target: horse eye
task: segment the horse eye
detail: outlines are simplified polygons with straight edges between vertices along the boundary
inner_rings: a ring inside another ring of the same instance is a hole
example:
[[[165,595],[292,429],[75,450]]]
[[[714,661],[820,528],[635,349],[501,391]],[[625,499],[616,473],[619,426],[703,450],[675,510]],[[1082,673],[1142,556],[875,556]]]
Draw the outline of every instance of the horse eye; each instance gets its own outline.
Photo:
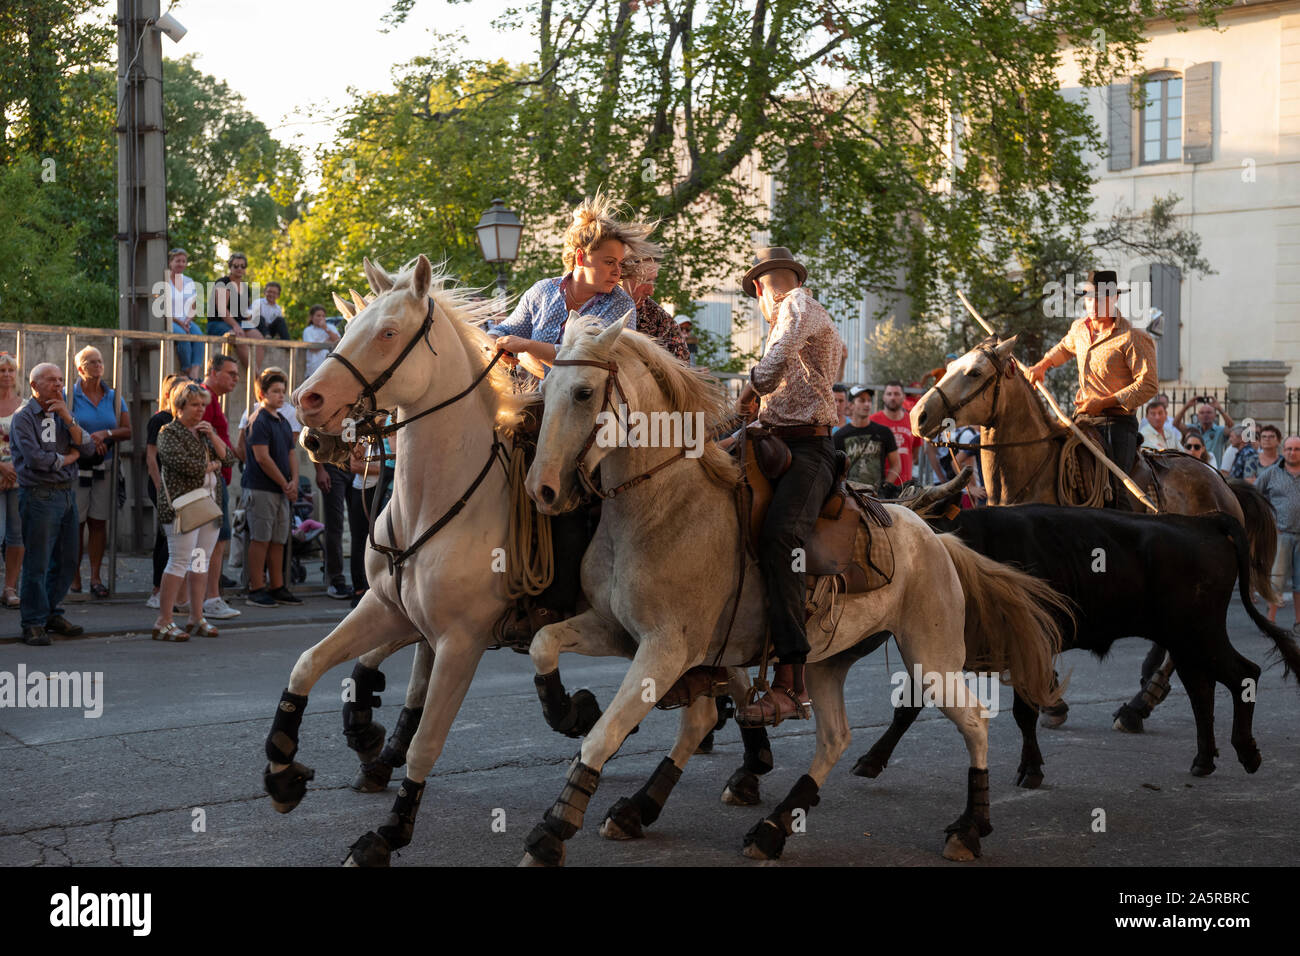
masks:
[[[388,329],[384,331],[383,336],[386,339],[390,339],[396,337],[396,331],[392,329]]]
[[[583,386],[575,389],[574,395],[577,400],[585,402],[591,399],[595,391],[589,387]]]
[[[973,369],[968,373],[968,377],[973,378],[977,378],[981,377],[981,372],[977,369]]]

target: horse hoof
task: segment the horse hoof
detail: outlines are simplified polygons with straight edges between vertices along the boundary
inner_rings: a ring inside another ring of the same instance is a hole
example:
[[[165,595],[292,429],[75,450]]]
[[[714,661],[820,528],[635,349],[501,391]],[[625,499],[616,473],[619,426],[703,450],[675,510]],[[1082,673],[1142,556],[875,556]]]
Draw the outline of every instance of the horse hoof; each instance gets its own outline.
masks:
[[[757,775],[742,768],[734,773],[725,786],[721,799],[724,804],[734,806],[755,806],[760,803],[759,780]]]
[[[1027,789],[1036,789],[1040,787],[1044,779],[1041,770],[1035,771],[1021,769],[1018,773],[1015,782],[1015,786]]]
[[[960,834],[955,832],[948,835],[942,854],[945,859],[957,862],[970,862],[976,859],[980,855],[978,850],[972,851]],[[973,841],[978,848],[979,841],[978,837],[973,831],[966,838]]]
[[[742,852],[747,858],[763,860],[775,860],[781,857],[786,840],[786,835],[783,829],[765,817],[745,835]]]
[[[854,775],[867,778],[877,778],[887,765],[887,761],[878,758],[869,752],[858,759],[850,772]]]
[[[714,749],[714,734],[711,730],[700,743],[697,747],[695,753],[698,754],[711,754]]]
[[[1258,749],[1239,757],[1242,766],[1248,774],[1253,774],[1258,770],[1262,763],[1262,754]]]
[[[351,788],[361,793],[375,793],[385,791],[390,783],[393,769],[390,765],[377,762],[372,762],[361,766],[351,784]]]
[[[1209,776],[1215,771],[1216,767],[1212,760],[1203,763],[1198,757],[1193,763],[1190,771],[1192,775],[1199,777]]]
[[[389,867],[391,858],[391,846],[384,837],[373,831],[369,831],[352,844],[349,850],[349,854],[344,862],[344,866],[371,867]]]
[[[314,779],[314,770],[299,763],[295,762],[282,770],[272,773],[269,763],[264,771],[264,788],[270,797],[274,809],[281,814],[288,814],[299,804],[305,795],[308,781]]]
[[[534,857],[530,852],[526,851],[519,864],[516,865],[519,867],[546,867],[549,865]],[[567,848],[562,847],[559,862],[554,866],[563,866],[567,855]]]
[[[613,804],[600,828],[600,835],[606,839],[623,841],[644,838],[644,833],[639,809],[629,798],[621,798]]]
[[[1043,712],[1040,717],[1039,726],[1045,729],[1056,729],[1062,726],[1066,721],[1068,715],[1064,713],[1058,714]]]

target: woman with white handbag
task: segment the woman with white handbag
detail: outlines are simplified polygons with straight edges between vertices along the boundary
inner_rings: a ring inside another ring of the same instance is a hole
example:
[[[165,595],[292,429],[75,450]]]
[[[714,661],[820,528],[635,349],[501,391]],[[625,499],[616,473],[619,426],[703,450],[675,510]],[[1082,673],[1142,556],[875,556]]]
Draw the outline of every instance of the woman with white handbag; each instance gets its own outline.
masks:
[[[234,452],[216,435],[210,423],[203,420],[204,407],[209,400],[208,390],[193,382],[178,383],[172,394],[172,405],[176,418],[157,433],[157,455],[163,488],[158,500],[159,520],[165,525],[170,559],[162,578],[159,613],[151,634],[154,640],[184,642],[193,634],[204,637],[217,637],[219,632],[201,617],[209,562],[220,531],[221,507],[215,495],[217,474],[222,465],[232,466],[237,461]],[[184,631],[172,622],[173,605],[188,574],[190,619]]]

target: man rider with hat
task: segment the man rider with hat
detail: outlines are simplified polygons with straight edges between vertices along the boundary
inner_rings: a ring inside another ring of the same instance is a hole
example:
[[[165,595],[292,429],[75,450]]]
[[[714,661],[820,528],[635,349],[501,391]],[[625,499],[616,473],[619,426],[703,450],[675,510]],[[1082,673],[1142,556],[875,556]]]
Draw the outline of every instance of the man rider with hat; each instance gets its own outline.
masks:
[[[1073,356],[1078,362],[1079,387],[1075,397],[1075,418],[1092,417],[1104,451],[1126,474],[1132,469],[1141,440],[1135,411],[1156,394],[1158,386],[1155,342],[1147,332],[1133,328],[1117,308],[1117,276],[1114,270],[1093,270],[1082,287],[1087,314],[1074,322],[1064,338],[1027,372],[1032,383],[1041,382],[1047,370],[1065,363]],[[1123,487],[1112,480],[1115,507],[1128,508],[1128,497]]]
[[[803,286],[808,271],[783,247],[760,249],[753,266],[741,280],[746,295],[759,298],[760,309],[770,328],[763,359],[753,368],[738,402],[741,413],[751,417],[757,404],[759,423],[788,443],[793,463],[776,483],[758,543],[759,562],[771,604],[771,633],[778,661],[770,690],[736,713],[739,724],[751,726],[774,725],[785,719],[811,717],[803,667],[809,650],[805,629],[805,574],[797,569],[795,550],[803,548],[834,481],[835,453],[830,431],[839,423],[833,391],[846,350],[829,314]]]

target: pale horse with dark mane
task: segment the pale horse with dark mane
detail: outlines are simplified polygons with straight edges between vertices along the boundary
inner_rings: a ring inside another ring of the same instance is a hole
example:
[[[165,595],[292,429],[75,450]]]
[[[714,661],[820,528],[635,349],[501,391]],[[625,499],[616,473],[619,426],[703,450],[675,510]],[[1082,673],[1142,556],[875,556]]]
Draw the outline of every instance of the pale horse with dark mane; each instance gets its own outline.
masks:
[[[578,470],[598,470],[603,489],[627,488],[604,501],[598,529],[582,563],[582,583],[592,607],[570,619],[544,627],[534,637],[530,653],[539,674],[555,673],[560,651],[617,655],[630,637],[636,653],[616,695],[581,745],[559,797],[527,839],[524,864],[559,865],[565,857],[565,842],[580,829],[604,765],[661,696],[689,669],[698,665],[745,666],[758,662],[767,636],[761,574],[742,550],[732,491],[740,475],[734,460],[711,441],[697,458],[625,441],[593,441],[612,391],[631,413],[701,415],[708,435],[730,415],[726,394],[713,379],[673,358],[640,333],[571,316],[556,362],[543,384],[544,412],[536,456],[526,486],[544,514],[571,510],[584,497]],[[842,688],[851,664],[881,644],[881,631],[894,633],[908,672],[956,676],[967,668],[1006,671],[1020,692],[1039,702],[1052,701],[1052,660],[1061,636],[1051,612],[1064,606],[1047,584],[979,556],[952,536],[937,536],[910,509],[888,505],[896,569],[892,582],[869,593],[847,595],[837,629],[827,641],[816,640],[806,668],[816,721],[816,752],[810,770],[776,809],[745,836],[745,854],[760,858],[778,858],[797,814],[806,814],[851,739]],[[965,811],[946,829],[945,858],[969,861],[980,853],[980,838],[990,833],[986,719],[974,694],[956,690],[939,707],[961,732],[970,757]],[[685,711],[691,732],[651,791],[657,808],[715,719],[714,699],[700,696]],[[643,800],[618,801],[601,832],[616,837],[625,835],[629,806],[634,825]],[[985,646],[969,655],[964,633],[969,615],[976,617]]]

